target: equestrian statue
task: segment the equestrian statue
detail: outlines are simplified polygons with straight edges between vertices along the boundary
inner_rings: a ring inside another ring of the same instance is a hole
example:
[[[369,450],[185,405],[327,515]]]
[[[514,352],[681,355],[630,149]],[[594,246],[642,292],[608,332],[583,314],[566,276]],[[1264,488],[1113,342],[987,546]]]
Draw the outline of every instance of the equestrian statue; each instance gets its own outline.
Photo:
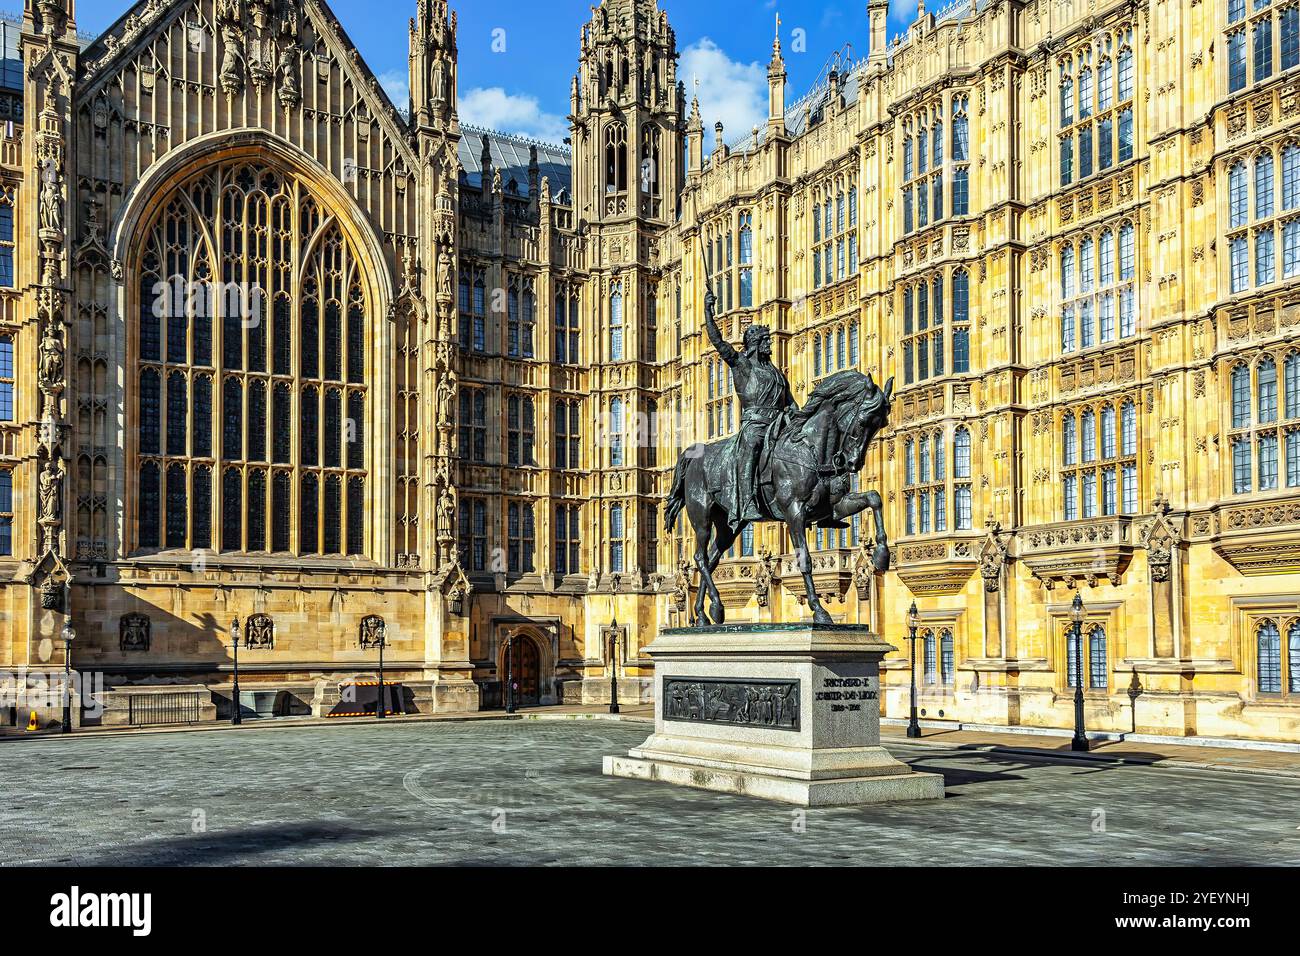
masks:
[[[815,624],[834,623],[816,594],[806,533],[811,526],[844,529],[850,517],[870,508],[874,519],[873,565],[881,573],[889,568],[889,545],[884,527],[882,500],[878,491],[853,492],[851,478],[862,469],[870,442],[887,424],[892,402],[893,378],[881,390],[870,376],[848,369],[820,380],[802,409],[795,403],[786,377],[772,361],[772,337],[768,327],[749,326],[739,352],[724,338],[715,320],[716,296],[709,290],[704,297],[705,329],[718,354],[729,367],[741,409],[740,428],[733,436],[707,444],[697,443],[684,450],[676,466],[664,519],[670,532],[684,510],[695,533],[694,559],[702,577],[694,607],[693,623],[700,627],[724,623],[726,611],[712,576],[722,558],[745,528],[756,521],[780,521],[789,529]],[[706,595],[711,602],[705,615]]]

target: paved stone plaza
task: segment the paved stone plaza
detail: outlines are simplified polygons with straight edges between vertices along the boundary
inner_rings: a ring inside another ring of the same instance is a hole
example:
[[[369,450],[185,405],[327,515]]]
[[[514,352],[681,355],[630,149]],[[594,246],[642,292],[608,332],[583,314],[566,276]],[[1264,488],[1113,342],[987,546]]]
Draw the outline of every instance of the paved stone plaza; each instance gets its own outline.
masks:
[[[918,770],[945,774],[948,799],[921,804],[799,811],[783,804],[601,776],[601,754],[622,752],[645,739],[649,724],[598,720],[407,723],[392,719],[387,724],[29,740],[0,744],[5,813],[0,818],[0,860],[7,864],[141,865],[538,864],[1182,864],[1201,865],[1300,864],[1300,781],[1248,774],[1057,761],[887,742],[891,750]],[[1104,812],[1104,833],[1093,829]]]

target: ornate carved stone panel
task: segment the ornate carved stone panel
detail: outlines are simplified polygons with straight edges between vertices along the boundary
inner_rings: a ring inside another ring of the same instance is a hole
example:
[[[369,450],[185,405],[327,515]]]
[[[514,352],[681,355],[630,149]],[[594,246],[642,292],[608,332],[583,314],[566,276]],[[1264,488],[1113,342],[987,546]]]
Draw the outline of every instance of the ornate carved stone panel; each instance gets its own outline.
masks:
[[[123,616],[120,620],[120,650],[124,652],[140,651],[145,652],[150,651],[151,639],[151,621],[147,615],[134,613]]]
[[[800,728],[800,682],[796,680],[740,680],[693,678],[687,679],[664,677],[661,705],[666,720],[730,724],[796,730]]]

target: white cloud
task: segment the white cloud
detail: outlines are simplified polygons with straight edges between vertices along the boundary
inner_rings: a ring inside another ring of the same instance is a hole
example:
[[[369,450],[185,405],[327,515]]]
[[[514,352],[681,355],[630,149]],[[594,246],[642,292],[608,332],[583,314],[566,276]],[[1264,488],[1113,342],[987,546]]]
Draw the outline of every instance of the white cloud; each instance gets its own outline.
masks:
[[[917,20],[918,4],[913,0],[891,0],[889,12],[889,18],[891,22],[898,23],[905,27],[909,26]],[[931,0],[926,4],[928,12],[934,13],[949,6],[953,0]]]
[[[458,112],[462,122],[512,135],[521,135],[557,144],[570,134],[567,118],[543,111],[536,97],[523,94],[510,94],[500,87],[470,89],[459,97]]]
[[[378,78],[381,85],[394,105],[402,110],[406,110],[409,105],[410,94],[408,74],[404,71],[393,70],[381,74]]]
[[[713,146],[713,125],[720,120],[724,126],[724,141],[732,143],[749,134],[755,125],[763,125],[767,118],[767,88],[766,67],[756,61],[746,64],[732,60],[714,41],[706,37],[684,49],[681,56],[679,75],[688,85],[688,95],[698,95],[701,114],[705,127],[705,152],[711,151]],[[698,88],[692,85],[697,78]]]

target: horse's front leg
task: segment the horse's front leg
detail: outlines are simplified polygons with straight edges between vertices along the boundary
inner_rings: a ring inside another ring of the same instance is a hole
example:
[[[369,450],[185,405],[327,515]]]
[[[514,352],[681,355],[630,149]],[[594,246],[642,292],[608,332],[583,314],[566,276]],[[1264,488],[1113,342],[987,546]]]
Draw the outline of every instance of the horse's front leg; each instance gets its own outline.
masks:
[[[718,625],[725,622],[725,607],[712,576],[726,552],[731,548],[737,536],[723,520],[723,523],[713,525],[712,536],[713,542],[709,549],[707,564],[707,576],[711,602],[710,615],[713,624]]]
[[[877,571],[883,572],[889,569],[889,550],[888,541],[883,524],[883,503],[880,494],[874,490],[863,493],[853,493],[845,495],[833,508],[836,519],[843,521],[868,509],[872,510],[875,532],[873,558],[873,564]]]
[[[804,582],[809,606],[813,613],[813,619],[815,624],[834,624],[833,620],[822,604],[817,594],[812,572],[810,551],[807,542],[804,508],[802,504],[792,503],[787,510],[787,524],[795,549],[796,557]]]
[[[850,493],[845,495],[834,505],[833,514],[837,520],[845,521],[851,517],[869,509],[872,505],[871,493]]]

